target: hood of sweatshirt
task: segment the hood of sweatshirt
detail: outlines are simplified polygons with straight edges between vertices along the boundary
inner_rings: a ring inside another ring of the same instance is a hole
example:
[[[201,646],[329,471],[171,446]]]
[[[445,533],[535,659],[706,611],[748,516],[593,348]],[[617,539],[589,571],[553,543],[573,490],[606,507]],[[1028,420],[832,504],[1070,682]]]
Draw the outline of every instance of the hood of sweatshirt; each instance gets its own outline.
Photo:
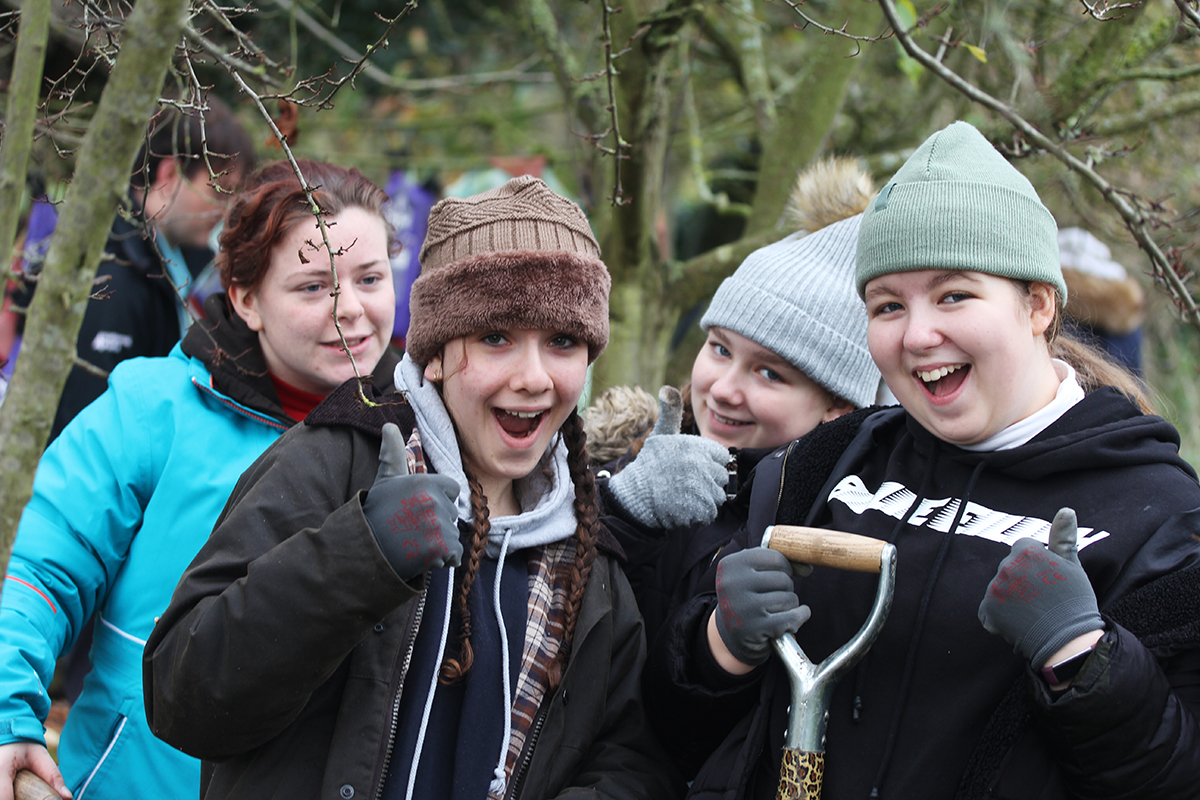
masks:
[[[971,467],[980,462],[1011,477],[1032,481],[1040,481],[1057,474],[1083,470],[1138,466],[1152,464],[1171,464],[1195,479],[1196,472],[1179,454],[1180,439],[1175,427],[1159,416],[1142,414],[1123,394],[1111,387],[1103,387],[1088,395],[1026,444],[1007,450],[982,453],[969,452],[940,441],[909,416],[906,423],[919,451],[926,456],[939,447],[944,457]]]
[[[515,490],[523,511],[517,515],[491,518],[487,555],[497,559],[503,548],[510,552],[560,541],[574,535],[577,525],[573,506],[575,490],[567,467],[567,448],[560,435],[554,440],[548,455],[552,476],[548,481],[539,469],[515,483]],[[472,517],[469,489],[455,431],[437,388],[423,379],[423,370],[406,354],[396,368],[394,377],[396,388],[403,393],[414,412],[425,455],[436,473],[454,478],[460,486],[457,504],[460,519],[469,523]]]

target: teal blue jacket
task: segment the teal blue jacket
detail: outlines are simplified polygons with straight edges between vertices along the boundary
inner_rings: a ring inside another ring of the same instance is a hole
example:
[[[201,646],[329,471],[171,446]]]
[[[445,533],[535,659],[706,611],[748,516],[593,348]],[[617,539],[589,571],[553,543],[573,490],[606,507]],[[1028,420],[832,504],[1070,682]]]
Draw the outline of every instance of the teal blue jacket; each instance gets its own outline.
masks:
[[[0,744],[18,741],[44,742],[43,722],[51,705],[47,692],[57,659],[71,648],[88,618],[96,616],[91,670],[63,731],[58,752],[61,771],[76,800],[198,797],[199,762],[152,737],[145,720],[141,676],[142,649],[158,616],[167,606],[178,579],[207,538],[239,475],[290,425],[267,378],[255,337],[237,318],[220,320],[223,302],[166,357],[130,359],[112,371],[107,390],[72,421],[44,453],[35,476],[33,494],[21,518],[0,605]]]

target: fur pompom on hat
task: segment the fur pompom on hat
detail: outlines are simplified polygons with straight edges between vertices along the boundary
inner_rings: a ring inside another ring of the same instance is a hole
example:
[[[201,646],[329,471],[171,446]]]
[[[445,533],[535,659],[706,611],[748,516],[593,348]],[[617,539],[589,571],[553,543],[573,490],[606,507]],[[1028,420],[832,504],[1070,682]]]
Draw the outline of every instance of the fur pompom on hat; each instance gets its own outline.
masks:
[[[723,280],[700,323],[705,330],[715,326],[738,333],[779,355],[824,389],[860,408],[874,403],[881,376],[867,349],[867,316],[854,284],[855,251],[862,211],[874,193],[871,181],[853,159],[833,159],[817,163],[800,173],[790,204],[791,218],[801,231],[751,253],[731,276]]]
[[[431,209],[426,237],[420,254],[421,274],[411,287],[406,352],[422,367],[450,340],[473,333],[516,328],[555,330],[576,337],[588,346],[589,362],[595,360],[607,345],[609,332],[608,303],[611,280],[585,215],[576,204],[550,190],[542,180],[527,175],[512,179],[501,187],[466,198],[445,198]]]
[[[1057,224],[1031,184],[970,124],[959,120],[929,137],[905,162],[864,213],[857,249],[857,288],[861,297],[869,280],[891,273],[931,269],[974,271],[1017,280],[1046,282],[1054,286],[1064,302],[1068,294],[1059,263]]]

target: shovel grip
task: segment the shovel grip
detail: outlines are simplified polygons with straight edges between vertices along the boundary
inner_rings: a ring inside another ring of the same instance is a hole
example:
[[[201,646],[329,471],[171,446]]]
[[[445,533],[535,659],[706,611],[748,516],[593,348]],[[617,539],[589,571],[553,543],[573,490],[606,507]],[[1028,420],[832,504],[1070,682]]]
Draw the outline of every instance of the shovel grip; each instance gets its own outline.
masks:
[[[879,573],[881,569],[883,550],[887,543],[879,539],[838,531],[802,526],[777,525],[766,528],[762,545],[784,554],[790,561],[851,571]]]
[[[29,770],[19,770],[16,775],[14,782],[14,800],[61,800],[60,795],[51,786]]]
[[[802,751],[798,749],[784,748],[782,756],[780,778],[777,794],[777,800],[819,800],[822,789],[825,752]]]

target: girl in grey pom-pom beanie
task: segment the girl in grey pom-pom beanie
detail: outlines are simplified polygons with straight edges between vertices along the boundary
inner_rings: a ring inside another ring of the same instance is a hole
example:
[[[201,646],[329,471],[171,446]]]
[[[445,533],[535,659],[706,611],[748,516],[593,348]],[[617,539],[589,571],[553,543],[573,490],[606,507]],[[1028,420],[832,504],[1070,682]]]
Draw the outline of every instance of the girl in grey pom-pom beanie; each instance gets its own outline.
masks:
[[[809,431],[814,425],[874,402],[881,380],[867,349],[865,313],[853,285],[854,255],[862,211],[874,192],[871,182],[852,159],[833,159],[818,163],[801,174],[792,198],[794,222],[801,231],[753,252],[719,287],[700,323],[709,335],[692,368],[691,404],[700,433],[729,446],[776,447]]]

